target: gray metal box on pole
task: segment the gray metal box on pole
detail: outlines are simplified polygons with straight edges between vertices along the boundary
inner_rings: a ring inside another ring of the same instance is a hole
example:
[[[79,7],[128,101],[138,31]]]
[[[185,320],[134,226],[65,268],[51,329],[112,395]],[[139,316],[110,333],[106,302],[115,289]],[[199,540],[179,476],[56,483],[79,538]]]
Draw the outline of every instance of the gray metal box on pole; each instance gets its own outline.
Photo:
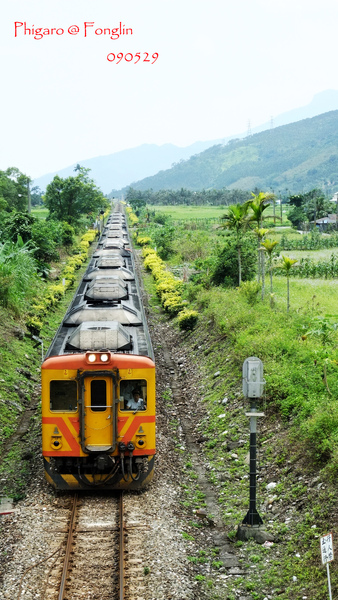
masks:
[[[263,394],[263,390],[265,382],[263,378],[263,363],[259,358],[255,357],[249,357],[244,361],[243,366],[243,395],[248,398],[260,398]]]

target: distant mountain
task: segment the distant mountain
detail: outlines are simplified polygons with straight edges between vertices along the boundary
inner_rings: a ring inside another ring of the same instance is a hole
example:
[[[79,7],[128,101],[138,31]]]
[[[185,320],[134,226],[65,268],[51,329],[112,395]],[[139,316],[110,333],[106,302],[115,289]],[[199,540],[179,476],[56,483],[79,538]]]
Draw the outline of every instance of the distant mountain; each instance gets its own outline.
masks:
[[[132,184],[133,188],[141,190],[177,189],[184,188],[195,190],[221,188],[251,190],[256,187],[266,190],[270,189],[283,192],[287,189],[292,192],[306,191],[315,187],[324,188],[327,193],[338,191],[338,109],[321,115],[252,135],[242,140],[231,140],[225,145],[220,144],[212,147],[171,168]]]
[[[327,90],[320,93],[316,94],[308,105],[285,112],[278,116],[274,117],[268,122],[257,127],[252,128],[252,133],[258,133],[266,130],[295,122],[316,116],[328,112],[335,110],[338,110],[338,90]]]
[[[134,182],[156,174],[161,170],[169,169],[173,163],[188,159],[192,156],[218,144],[224,144],[235,138],[244,139],[247,135],[247,131],[235,135],[221,137],[216,140],[198,142],[183,148],[168,143],[160,146],[153,144],[146,144],[133,148],[107,155],[84,160],[79,160],[74,164],[54,172],[35,179],[33,185],[38,185],[43,191],[57,173],[62,178],[74,175],[74,168],[77,163],[92,170],[90,175],[106,195],[112,190],[118,190],[129,185]],[[338,90],[327,90],[316,95],[308,105],[274,117],[273,122],[273,128],[330,111],[338,109]],[[270,121],[262,125],[252,128],[252,134],[271,129],[272,122]]]
[[[153,144],[144,144],[140,146],[108,155],[85,160],[77,161],[81,166],[91,169],[90,177],[93,178],[102,191],[107,194],[114,188],[119,189],[129,184],[133,180],[145,177],[156,173],[162,169],[166,169],[170,168],[172,164],[188,158],[194,154],[198,153],[218,142],[197,142],[189,146],[181,148],[172,144],[165,144],[161,146]],[[74,168],[77,163],[74,164],[58,171],[50,173],[35,179],[32,185],[38,186],[44,191],[56,174],[63,178],[75,175]]]

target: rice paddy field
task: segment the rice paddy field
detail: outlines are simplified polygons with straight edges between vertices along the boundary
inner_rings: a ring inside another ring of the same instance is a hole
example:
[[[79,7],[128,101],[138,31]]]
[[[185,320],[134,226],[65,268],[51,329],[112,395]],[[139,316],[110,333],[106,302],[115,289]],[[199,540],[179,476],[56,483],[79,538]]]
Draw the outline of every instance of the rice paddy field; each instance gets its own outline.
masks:
[[[225,206],[211,206],[201,205],[197,206],[173,205],[158,205],[150,207],[150,210],[168,215],[175,220],[195,220],[212,219],[210,218],[219,219],[225,214],[227,207]],[[282,214],[283,218],[282,225],[289,225],[287,218],[287,209],[283,207],[283,212]],[[273,216],[273,207],[268,207],[265,214]],[[275,211],[276,217],[280,216],[280,210],[278,206]],[[276,225],[281,224],[280,220],[276,219]]]

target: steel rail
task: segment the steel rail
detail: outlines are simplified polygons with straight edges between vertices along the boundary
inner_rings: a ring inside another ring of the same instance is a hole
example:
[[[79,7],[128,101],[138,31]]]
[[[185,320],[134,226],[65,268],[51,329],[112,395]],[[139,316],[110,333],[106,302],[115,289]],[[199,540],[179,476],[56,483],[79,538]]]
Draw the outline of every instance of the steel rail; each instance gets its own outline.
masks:
[[[119,600],[124,600],[125,597],[124,592],[124,574],[125,570],[124,559],[125,559],[124,552],[125,548],[124,547],[124,522],[123,499],[123,492],[121,492],[119,500],[119,544],[120,548],[119,563]]]
[[[73,503],[71,513],[67,542],[63,570],[58,598],[58,600],[64,600],[65,587],[67,574],[68,574],[68,570],[69,558],[73,540],[73,534],[75,526],[75,519],[77,510],[78,496],[76,493],[73,498]]]

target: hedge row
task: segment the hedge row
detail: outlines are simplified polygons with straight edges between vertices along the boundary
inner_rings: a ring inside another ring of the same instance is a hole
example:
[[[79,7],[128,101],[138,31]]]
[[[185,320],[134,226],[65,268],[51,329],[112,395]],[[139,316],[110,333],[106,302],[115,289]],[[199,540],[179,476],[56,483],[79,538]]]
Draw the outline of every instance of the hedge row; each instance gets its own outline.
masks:
[[[89,247],[97,235],[97,231],[93,230],[88,230],[81,238],[79,245],[77,249],[78,253],[69,258],[65,266],[60,275],[62,281],[48,286],[44,293],[32,307],[26,322],[28,329],[38,335],[43,325],[42,320],[48,312],[50,308],[56,305],[64,295],[66,291],[73,285],[76,277],[75,271],[87,260]]]
[[[173,274],[167,270],[164,262],[157,254],[155,250],[148,246],[143,248],[144,266],[152,273],[156,286],[156,292],[160,299],[163,307],[171,316],[177,316],[180,329],[188,330],[194,327],[198,318],[198,312],[188,309],[187,301],[183,300],[181,294],[183,286],[183,282],[175,278]]]
[[[137,216],[134,214],[131,207],[126,207],[126,211],[128,216],[129,221],[132,226],[136,225],[139,221]]]

